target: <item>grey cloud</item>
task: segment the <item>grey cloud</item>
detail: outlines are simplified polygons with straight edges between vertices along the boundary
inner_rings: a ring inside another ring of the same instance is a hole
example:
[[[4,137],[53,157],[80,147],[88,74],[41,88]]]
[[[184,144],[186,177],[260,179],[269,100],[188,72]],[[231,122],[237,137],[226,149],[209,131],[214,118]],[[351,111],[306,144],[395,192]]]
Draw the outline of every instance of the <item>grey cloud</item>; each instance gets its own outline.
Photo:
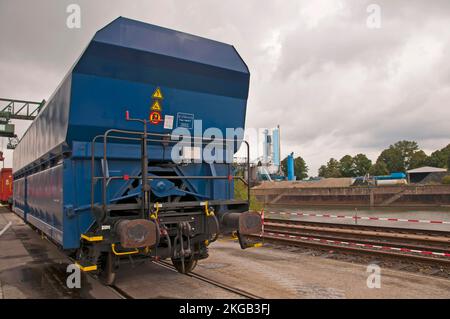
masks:
[[[400,139],[415,139],[427,152],[450,143],[450,129],[447,123],[450,116],[450,67],[448,60],[450,49],[450,1],[390,0],[309,1],[285,0],[264,1],[250,0],[246,1],[170,0],[163,1],[75,0],[1,0],[0,5],[0,75],[0,96],[38,100],[49,97],[96,31],[120,15],[211,38],[233,44],[249,66],[252,74],[247,123],[248,127],[274,127],[280,123],[282,131],[282,156],[292,151],[306,158],[312,174],[331,157],[339,158],[346,154],[367,153],[374,161],[381,150]],[[65,9],[69,3],[79,3],[82,11],[82,29],[72,30],[65,27],[66,15]],[[371,30],[366,27],[367,5],[377,3],[381,8],[381,29]],[[28,123],[17,123],[18,132],[23,132]],[[7,153],[7,166],[12,155]]]

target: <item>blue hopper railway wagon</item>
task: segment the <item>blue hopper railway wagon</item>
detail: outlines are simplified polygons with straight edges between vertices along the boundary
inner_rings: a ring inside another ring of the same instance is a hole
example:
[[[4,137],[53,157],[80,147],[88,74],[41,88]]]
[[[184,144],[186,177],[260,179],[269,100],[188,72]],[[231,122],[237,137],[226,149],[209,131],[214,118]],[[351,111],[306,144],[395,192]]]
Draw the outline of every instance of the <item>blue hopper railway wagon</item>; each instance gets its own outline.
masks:
[[[183,273],[192,271],[198,260],[208,258],[208,247],[222,232],[236,232],[242,249],[258,244],[251,235],[260,232],[262,224],[260,213],[249,211],[249,199],[234,199],[234,186],[237,181],[247,182],[235,174],[230,158],[240,146],[249,149],[248,143],[242,140],[243,133],[236,133],[229,139],[227,131],[243,132],[244,128],[250,76],[248,68],[233,46],[204,38],[121,17],[98,31],[24,135],[14,152],[14,181],[13,210],[28,223],[39,230],[73,257],[82,270],[95,272],[106,284],[113,284],[119,259],[132,260],[138,258],[170,259],[177,270]],[[213,127],[216,133],[212,135],[206,132]],[[210,150],[208,159],[201,155]]]

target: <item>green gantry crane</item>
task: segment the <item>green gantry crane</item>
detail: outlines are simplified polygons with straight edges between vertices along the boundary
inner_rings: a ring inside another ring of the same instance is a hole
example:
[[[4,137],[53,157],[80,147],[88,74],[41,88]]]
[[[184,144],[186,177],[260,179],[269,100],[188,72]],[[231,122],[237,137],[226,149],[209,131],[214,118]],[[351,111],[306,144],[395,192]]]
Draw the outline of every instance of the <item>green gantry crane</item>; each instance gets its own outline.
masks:
[[[8,139],[7,149],[14,149],[17,145],[19,140],[15,133],[15,129],[14,124],[9,123],[12,119],[23,120],[33,120],[37,116],[45,103],[45,99],[41,102],[28,101],[11,99],[0,98],[0,137],[7,137]]]

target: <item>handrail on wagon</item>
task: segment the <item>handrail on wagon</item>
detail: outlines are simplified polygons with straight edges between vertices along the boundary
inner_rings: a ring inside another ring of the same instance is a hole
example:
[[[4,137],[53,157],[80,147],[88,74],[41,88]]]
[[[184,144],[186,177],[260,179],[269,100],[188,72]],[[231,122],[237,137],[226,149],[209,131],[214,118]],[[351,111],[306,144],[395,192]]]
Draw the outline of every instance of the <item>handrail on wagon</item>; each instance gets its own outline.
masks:
[[[247,181],[241,176],[231,176],[230,167],[228,167],[228,176],[154,176],[147,178],[147,181],[158,179],[205,179],[209,180],[222,179],[227,179],[230,181],[228,185],[231,196],[231,179],[243,181],[247,186],[247,204],[250,205],[250,166],[249,157],[250,147],[248,141],[241,139],[231,139],[207,138],[195,136],[189,137],[187,142],[185,136],[168,134],[152,133],[114,129],[109,129],[102,135],[98,135],[94,137],[91,143],[91,210],[93,210],[95,193],[95,186],[98,180],[102,180],[102,205],[105,210],[107,206],[106,200],[107,194],[106,190],[110,181],[115,180],[123,179],[123,176],[106,176],[107,158],[107,147],[108,139],[135,141],[143,141],[145,135],[152,137],[144,139],[146,144],[150,143],[148,142],[165,144],[172,143],[179,143],[192,145],[193,140],[200,140],[203,145],[210,144],[223,146],[225,142],[242,142],[246,144],[247,158],[246,162],[247,174]],[[95,176],[95,146],[98,139],[103,139],[103,163],[102,176]],[[110,135],[115,133],[118,134],[140,136],[138,137],[133,137]],[[142,176],[127,176],[131,179],[142,179]],[[176,140],[182,138],[182,141]]]

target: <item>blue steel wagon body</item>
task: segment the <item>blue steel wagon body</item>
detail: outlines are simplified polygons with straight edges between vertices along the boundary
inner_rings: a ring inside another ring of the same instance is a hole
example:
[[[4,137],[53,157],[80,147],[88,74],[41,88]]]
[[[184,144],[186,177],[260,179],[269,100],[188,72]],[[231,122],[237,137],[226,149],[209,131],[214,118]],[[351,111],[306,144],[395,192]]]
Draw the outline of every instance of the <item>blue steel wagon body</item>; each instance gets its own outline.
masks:
[[[95,136],[101,136],[111,129],[130,132],[142,132],[142,123],[126,120],[125,114],[128,110],[133,118],[147,119],[155,109],[160,120],[147,125],[148,133],[157,137],[170,136],[174,130],[181,128],[200,138],[208,128],[217,128],[226,138],[227,128],[244,128],[249,85],[249,70],[233,46],[192,35],[124,18],[119,18],[97,32],[83,53],[22,138],[14,153],[14,211],[65,249],[78,249],[82,244],[81,237],[88,232],[101,233],[114,228],[112,223],[99,229],[100,224],[92,205],[127,203],[141,203],[142,182],[130,177],[142,176],[142,143],[136,140],[118,139],[108,140],[106,149],[101,138],[94,141]],[[215,210],[221,224],[228,211],[248,211],[248,202],[233,201],[234,177],[231,162],[219,163],[191,162],[175,164],[171,156],[173,144],[159,141],[148,141],[148,170],[152,209],[177,200],[170,213],[184,211],[179,202],[197,203],[197,213],[201,214],[207,201]],[[106,195],[103,199],[101,179],[92,184],[92,176],[108,176]],[[196,179],[183,179],[182,176],[201,176],[214,178]],[[238,136],[233,144],[240,146],[242,136]],[[179,177],[153,179],[166,174]],[[152,109],[155,100],[159,104]],[[213,177],[228,176],[228,179]],[[204,222],[199,222],[203,230]]]

